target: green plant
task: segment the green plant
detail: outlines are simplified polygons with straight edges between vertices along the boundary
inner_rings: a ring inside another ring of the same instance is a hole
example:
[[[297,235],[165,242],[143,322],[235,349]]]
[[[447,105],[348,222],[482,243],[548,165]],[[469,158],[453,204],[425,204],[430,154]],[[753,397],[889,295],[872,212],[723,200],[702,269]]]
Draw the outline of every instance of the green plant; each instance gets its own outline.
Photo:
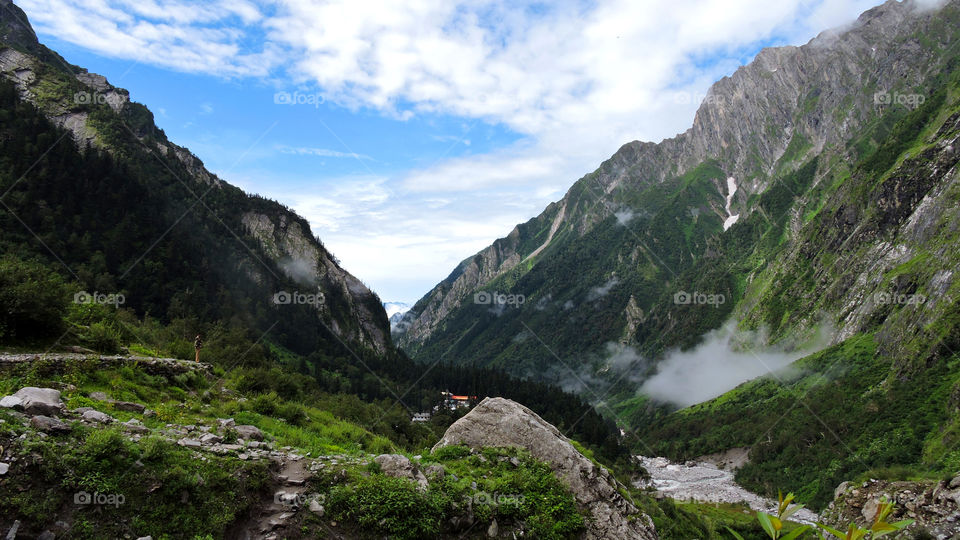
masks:
[[[894,509],[894,504],[882,498],[878,504],[878,508],[873,523],[870,528],[864,528],[850,522],[846,533],[817,522],[817,526],[839,540],[873,540],[901,530],[913,523],[912,519],[903,520],[891,524],[886,521]],[[773,540],[795,540],[812,529],[809,525],[800,526],[784,534],[784,524],[786,520],[804,507],[802,504],[790,505],[794,499],[794,493],[788,493],[785,498],[781,492],[778,496],[778,509],[776,517],[760,511],[756,513],[756,518],[767,535]],[[738,540],[744,540],[741,535],[729,527],[725,528]],[[830,537],[824,535],[822,531],[816,531],[816,537],[823,540]]]

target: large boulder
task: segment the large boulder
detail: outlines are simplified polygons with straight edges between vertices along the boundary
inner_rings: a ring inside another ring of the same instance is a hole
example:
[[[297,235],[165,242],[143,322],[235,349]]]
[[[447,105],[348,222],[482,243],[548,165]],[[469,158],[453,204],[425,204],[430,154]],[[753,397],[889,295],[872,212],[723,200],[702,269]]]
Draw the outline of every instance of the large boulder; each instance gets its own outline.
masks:
[[[604,468],[595,464],[576,449],[569,440],[554,427],[525,406],[504,398],[486,398],[465,416],[450,426],[442,438],[432,449],[453,445],[464,445],[472,448],[491,447],[525,447],[534,458],[549,464],[558,478],[568,486],[580,506],[589,510],[592,516],[585,537],[589,539],[625,539],[630,538],[654,540],[657,536],[652,520],[621,495],[620,490],[623,486]]]
[[[236,425],[232,428],[237,432],[238,436],[246,440],[251,440],[262,441],[264,437],[262,432],[255,426],[249,425]]]
[[[60,391],[49,388],[23,387],[12,396],[20,400],[18,407],[28,414],[33,415],[56,416],[63,410],[64,406],[61,400],[61,395]]]

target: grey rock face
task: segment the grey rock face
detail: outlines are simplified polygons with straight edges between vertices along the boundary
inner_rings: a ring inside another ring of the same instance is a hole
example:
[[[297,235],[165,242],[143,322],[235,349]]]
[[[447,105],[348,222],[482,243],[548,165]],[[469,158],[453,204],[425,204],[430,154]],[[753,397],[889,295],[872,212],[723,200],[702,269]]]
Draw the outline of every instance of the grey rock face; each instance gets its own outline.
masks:
[[[434,446],[434,450],[448,445],[465,445],[472,448],[489,447],[525,447],[534,458],[548,463],[556,474],[570,489],[579,505],[589,510],[594,520],[588,525],[587,538],[597,539],[604,538],[614,539],[635,538],[654,540],[657,536],[652,521],[619,493],[620,485],[607,470],[596,465],[577,450],[565,436],[531,410],[518,403],[502,398],[487,398],[468,414],[450,426],[440,441]]]

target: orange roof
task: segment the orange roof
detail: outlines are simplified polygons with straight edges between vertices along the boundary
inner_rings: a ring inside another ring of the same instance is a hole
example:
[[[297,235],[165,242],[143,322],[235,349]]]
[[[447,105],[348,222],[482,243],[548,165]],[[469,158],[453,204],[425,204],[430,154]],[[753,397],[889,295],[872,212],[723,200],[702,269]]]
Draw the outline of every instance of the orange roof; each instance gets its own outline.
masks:
[[[467,396],[451,395],[451,399],[458,400],[468,400],[471,398]]]

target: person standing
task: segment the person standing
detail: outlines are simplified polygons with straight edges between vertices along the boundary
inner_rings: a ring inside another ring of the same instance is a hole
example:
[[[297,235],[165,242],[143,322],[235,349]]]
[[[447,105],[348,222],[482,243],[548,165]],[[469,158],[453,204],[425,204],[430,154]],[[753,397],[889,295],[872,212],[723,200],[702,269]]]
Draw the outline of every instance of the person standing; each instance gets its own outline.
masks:
[[[203,343],[200,333],[196,337],[194,342],[196,355],[195,356],[195,361],[199,364],[199,357],[200,351],[203,345]]]

